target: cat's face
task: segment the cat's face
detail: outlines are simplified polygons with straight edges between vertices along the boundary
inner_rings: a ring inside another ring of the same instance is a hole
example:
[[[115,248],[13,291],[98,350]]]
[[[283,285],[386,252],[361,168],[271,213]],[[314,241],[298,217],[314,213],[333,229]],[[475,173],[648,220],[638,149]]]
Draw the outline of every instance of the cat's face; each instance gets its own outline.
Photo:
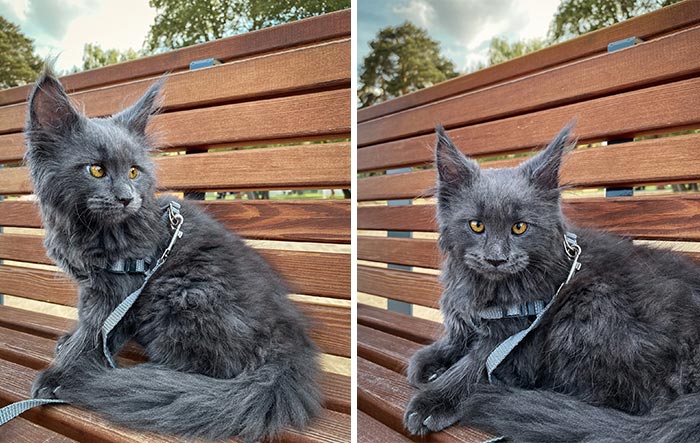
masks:
[[[491,280],[502,280],[512,276],[520,278],[531,271],[546,266],[555,247],[561,249],[563,222],[560,207],[560,197],[558,177],[562,154],[569,141],[569,127],[563,130],[546,150],[516,168],[481,170],[477,163],[466,157],[456,148],[440,128],[436,153],[438,175],[438,218],[440,226],[440,245],[453,259],[462,260],[467,268]]]
[[[157,83],[133,106],[111,117],[90,119],[75,110],[58,81],[50,74],[45,74],[38,82],[30,99],[28,120],[26,129],[28,144],[27,158],[36,193],[43,202],[50,204],[53,209],[80,218],[84,221],[99,221],[103,223],[118,223],[139,212],[145,200],[154,198],[155,186],[154,165],[149,155],[150,145],[145,134],[146,123],[156,108],[156,101],[161,84]]]

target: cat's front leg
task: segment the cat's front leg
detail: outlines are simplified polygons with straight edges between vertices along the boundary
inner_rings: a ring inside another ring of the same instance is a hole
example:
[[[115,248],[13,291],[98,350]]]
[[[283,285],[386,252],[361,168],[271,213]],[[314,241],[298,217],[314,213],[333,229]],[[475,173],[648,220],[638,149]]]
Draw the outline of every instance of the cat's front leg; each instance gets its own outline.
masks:
[[[482,362],[478,361],[470,354],[463,357],[440,376],[415,394],[407,406],[404,418],[404,423],[409,432],[415,435],[424,435],[430,432],[437,432],[458,422],[463,418],[463,412],[460,406],[463,401],[467,399],[471,391],[471,387],[483,377],[484,367]]]
[[[409,383],[416,387],[420,388],[429,383],[434,381],[465,354],[464,345],[458,344],[451,340],[446,336],[419,350],[411,357],[407,370],[407,376]]]

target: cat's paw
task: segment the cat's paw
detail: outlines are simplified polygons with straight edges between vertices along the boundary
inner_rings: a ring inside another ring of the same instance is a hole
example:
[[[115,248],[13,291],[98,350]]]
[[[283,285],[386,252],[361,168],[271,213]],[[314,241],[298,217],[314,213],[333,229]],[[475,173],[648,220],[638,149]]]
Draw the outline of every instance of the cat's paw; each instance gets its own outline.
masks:
[[[31,393],[32,398],[47,399],[53,399],[58,398],[57,393],[61,385],[61,380],[62,376],[60,372],[55,370],[52,368],[48,368],[38,374],[32,386]]]
[[[407,407],[404,417],[404,423],[408,431],[414,435],[423,435],[433,432],[438,432],[456,423],[461,419],[463,414],[459,413],[458,405],[451,400],[443,397],[434,391],[428,390],[419,392],[412,398]]]
[[[410,361],[406,372],[409,383],[417,387],[430,383],[436,379],[448,369],[444,364],[429,352],[429,348],[425,348],[417,352]]]

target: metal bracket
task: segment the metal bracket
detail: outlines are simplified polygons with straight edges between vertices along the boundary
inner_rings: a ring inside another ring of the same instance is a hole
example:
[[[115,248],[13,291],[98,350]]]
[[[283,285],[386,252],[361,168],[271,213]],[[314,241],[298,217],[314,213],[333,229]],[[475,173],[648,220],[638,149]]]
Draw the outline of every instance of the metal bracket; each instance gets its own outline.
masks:
[[[630,47],[643,42],[642,40],[636,37],[630,37],[628,38],[622,39],[608,44],[607,52],[609,53]],[[629,197],[634,195],[634,188],[607,188],[605,192],[605,197]],[[634,141],[632,138],[620,138],[622,139],[609,140],[607,145],[612,145]]]

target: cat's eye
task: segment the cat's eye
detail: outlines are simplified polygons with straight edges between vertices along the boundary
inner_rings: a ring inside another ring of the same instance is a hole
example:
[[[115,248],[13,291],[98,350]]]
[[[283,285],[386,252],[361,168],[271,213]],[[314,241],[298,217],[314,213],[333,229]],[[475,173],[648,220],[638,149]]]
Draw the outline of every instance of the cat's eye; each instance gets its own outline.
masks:
[[[471,230],[477,233],[481,233],[485,231],[485,226],[481,221],[477,220],[471,220],[469,223]]]
[[[138,176],[139,172],[138,168],[132,166],[129,172],[129,177],[130,179],[134,179]]]
[[[523,222],[518,222],[513,225],[511,229],[513,234],[517,235],[521,235],[522,234],[526,231],[528,227],[527,223]]]
[[[106,171],[104,167],[100,165],[96,164],[93,164],[88,166],[88,170],[91,175],[96,178],[102,178],[106,175]]]

